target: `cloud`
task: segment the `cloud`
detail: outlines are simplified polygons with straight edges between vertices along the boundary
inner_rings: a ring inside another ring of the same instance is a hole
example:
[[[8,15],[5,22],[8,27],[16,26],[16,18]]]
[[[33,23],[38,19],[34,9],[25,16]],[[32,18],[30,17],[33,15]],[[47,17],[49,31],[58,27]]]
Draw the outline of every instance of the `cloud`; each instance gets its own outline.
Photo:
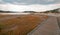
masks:
[[[1,1],[3,0],[0,0]]]
[[[60,8],[60,4],[56,4],[44,5],[37,4],[29,5],[20,5],[8,4],[0,4],[0,10],[11,11],[15,11],[19,12],[26,11],[37,11],[37,12],[50,10],[58,8]]]
[[[0,4],[4,4],[7,3],[2,0],[0,0]]]
[[[0,0],[0,2],[3,2],[3,0]]]
[[[26,5],[28,3],[23,3],[13,2],[13,4],[20,5]]]
[[[54,0],[43,0],[46,2],[52,2],[56,0]]]
[[[51,4],[60,3],[60,0],[0,0],[0,3],[5,3],[3,4],[7,3],[16,4],[18,5],[23,4],[25,5],[26,4],[32,5],[30,4]]]

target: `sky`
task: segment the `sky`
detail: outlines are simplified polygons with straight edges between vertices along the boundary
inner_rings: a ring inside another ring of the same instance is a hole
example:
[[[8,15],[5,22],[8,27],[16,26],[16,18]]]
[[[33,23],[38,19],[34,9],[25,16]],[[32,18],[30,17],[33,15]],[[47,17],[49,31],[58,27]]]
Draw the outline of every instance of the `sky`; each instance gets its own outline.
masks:
[[[18,11],[16,12],[25,11],[40,11],[38,12],[43,11],[50,10],[58,8],[60,8],[60,0],[0,0],[0,10],[13,11]]]

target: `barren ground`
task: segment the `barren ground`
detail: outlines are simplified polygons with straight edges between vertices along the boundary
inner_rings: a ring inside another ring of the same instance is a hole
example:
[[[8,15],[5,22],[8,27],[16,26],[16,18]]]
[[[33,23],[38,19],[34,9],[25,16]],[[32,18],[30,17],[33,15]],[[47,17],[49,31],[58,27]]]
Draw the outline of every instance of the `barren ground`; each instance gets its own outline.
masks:
[[[28,14],[30,15],[0,15],[0,35],[27,35],[27,33],[28,33],[32,30],[42,22],[48,18],[48,16],[40,15]]]

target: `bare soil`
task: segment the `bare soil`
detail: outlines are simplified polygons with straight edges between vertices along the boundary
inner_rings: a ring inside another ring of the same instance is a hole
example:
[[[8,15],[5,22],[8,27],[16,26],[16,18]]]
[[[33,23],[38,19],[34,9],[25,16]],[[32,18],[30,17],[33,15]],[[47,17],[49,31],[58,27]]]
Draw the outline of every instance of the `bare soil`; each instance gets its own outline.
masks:
[[[0,15],[1,18],[0,19],[4,19],[2,20],[0,20],[0,35],[27,35],[27,33],[29,33],[31,31],[43,21],[48,18],[48,16],[40,15],[14,15],[12,18],[12,15]],[[9,19],[7,19],[8,16]],[[10,19],[10,17],[11,17],[11,18]]]

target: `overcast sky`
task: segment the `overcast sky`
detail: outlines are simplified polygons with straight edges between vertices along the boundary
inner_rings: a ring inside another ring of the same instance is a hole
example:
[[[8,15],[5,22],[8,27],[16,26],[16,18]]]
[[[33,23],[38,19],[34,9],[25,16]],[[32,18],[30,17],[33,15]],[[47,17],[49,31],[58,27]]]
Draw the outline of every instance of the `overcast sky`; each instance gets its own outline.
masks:
[[[60,8],[60,0],[0,0],[0,10],[4,10],[15,11],[44,11],[53,9]]]

